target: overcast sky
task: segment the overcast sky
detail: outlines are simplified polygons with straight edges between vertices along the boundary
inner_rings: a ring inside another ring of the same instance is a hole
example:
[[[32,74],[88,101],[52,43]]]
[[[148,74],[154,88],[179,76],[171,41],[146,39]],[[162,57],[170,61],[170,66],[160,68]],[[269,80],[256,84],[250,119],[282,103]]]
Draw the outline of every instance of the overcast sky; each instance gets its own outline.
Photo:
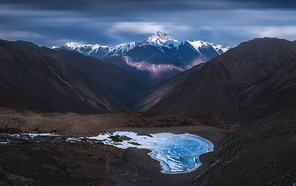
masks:
[[[50,47],[54,45],[61,45],[69,41],[81,42],[82,43],[107,45],[112,46],[126,42],[137,41],[142,41],[155,32],[159,30],[166,32],[172,37],[180,41],[191,40],[201,40],[234,47],[241,42],[253,39],[257,37],[276,37],[291,40],[296,40],[296,0],[233,0],[0,0],[0,39],[11,40],[24,40],[33,42],[39,45]]]

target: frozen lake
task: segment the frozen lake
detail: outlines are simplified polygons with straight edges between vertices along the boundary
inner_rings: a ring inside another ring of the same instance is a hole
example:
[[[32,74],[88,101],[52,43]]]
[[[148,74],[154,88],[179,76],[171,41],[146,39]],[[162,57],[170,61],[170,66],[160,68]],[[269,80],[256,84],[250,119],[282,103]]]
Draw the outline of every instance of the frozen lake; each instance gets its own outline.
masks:
[[[184,134],[161,133],[151,134],[150,136],[142,135],[138,135],[137,133],[128,131],[115,131],[117,132],[101,134],[96,137],[87,137],[90,139],[101,140],[105,144],[111,145],[115,146],[119,148],[126,149],[132,147],[143,149],[148,149],[152,151],[149,154],[152,158],[160,162],[162,169],[162,173],[167,174],[174,174],[185,173],[190,172],[196,169],[203,164],[199,161],[199,156],[202,154],[213,151],[214,145],[210,141],[203,138],[199,136],[186,133]]]
[[[128,131],[116,131],[112,133],[101,134],[95,137],[83,137],[77,138],[71,137],[63,139],[68,142],[82,142],[82,139],[90,139],[88,140],[83,140],[83,142],[88,142],[93,143],[95,139],[103,142],[103,143],[108,145],[112,145],[119,148],[126,149],[132,147],[140,149],[148,149],[152,151],[149,154],[152,158],[160,162],[162,170],[161,172],[165,174],[177,174],[190,172],[196,169],[203,164],[199,161],[199,156],[205,153],[213,151],[214,145],[208,140],[196,135],[186,133],[182,134],[164,133],[158,133],[147,135],[138,135],[137,133]],[[3,135],[18,138],[30,140],[34,140],[38,142],[49,140],[50,141],[59,141],[63,140],[60,136],[52,133],[33,134],[29,133],[25,133],[23,134],[1,134]],[[5,140],[7,141],[0,142],[0,145],[10,144],[10,139]],[[51,137],[58,137],[56,138],[49,138]],[[48,139],[45,137],[49,137]]]

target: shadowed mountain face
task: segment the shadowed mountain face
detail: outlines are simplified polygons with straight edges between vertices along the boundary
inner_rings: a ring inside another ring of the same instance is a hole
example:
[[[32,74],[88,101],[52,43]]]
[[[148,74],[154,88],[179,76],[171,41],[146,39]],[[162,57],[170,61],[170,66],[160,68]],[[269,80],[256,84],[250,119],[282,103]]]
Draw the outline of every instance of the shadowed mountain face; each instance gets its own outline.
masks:
[[[190,70],[173,77],[149,90],[136,105],[136,108],[141,111],[160,112],[189,116],[193,116],[202,111],[217,117],[225,121],[234,123],[239,121],[246,122],[255,118],[259,118],[286,108],[296,105],[294,98],[294,92],[295,75],[293,71],[295,67],[296,55],[296,43],[278,39],[264,38],[242,43],[237,47],[230,50],[205,64],[194,67]]]
[[[253,120],[251,119],[255,119],[267,116],[273,113],[295,107],[296,103],[295,95],[296,91],[296,58],[294,58],[279,67],[273,72],[260,81],[255,85],[250,85],[241,92],[237,98],[240,104],[239,108],[240,116],[242,122],[248,122]]]
[[[148,89],[149,88],[140,81],[124,70],[114,65],[99,60],[92,57],[88,57],[77,52],[72,52],[65,50],[52,50],[45,47],[40,48],[35,45],[30,45],[28,42],[18,41],[14,43],[21,46],[22,46],[33,51],[45,52],[62,61],[74,68],[80,71],[99,84],[105,87],[107,87],[110,92],[117,98],[121,100],[125,100],[129,98],[134,94],[140,91]]]
[[[103,59],[105,61],[114,64],[119,67],[125,69],[148,86],[151,87],[162,81],[167,79],[196,65],[206,62],[220,54],[218,49],[214,49],[215,46],[206,42],[198,41],[190,42],[192,41],[187,41],[180,43],[174,43],[169,41],[163,45],[145,45],[137,46],[130,50],[126,53],[122,54],[116,54]]]
[[[33,94],[5,80],[1,78],[0,79],[0,103],[1,107],[7,107],[11,108],[28,110],[45,111],[52,111],[56,110],[56,109],[53,104],[51,104],[48,100],[44,99],[41,95],[35,94]]]
[[[13,84],[33,94],[38,94],[40,95],[54,106],[56,111],[61,111],[87,113],[100,113],[124,111],[128,111],[128,109],[121,103],[104,87],[100,85],[80,71],[70,66],[57,57],[51,54],[46,52],[47,49],[40,48],[31,43],[25,42],[17,42],[17,45],[10,42],[1,40],[0,43],[0,77]]]
[[[138,46],[128,52],[124,55],[114,55],[104,59],[105,62],[111,63],[129,72],[138,79],[139,79],[148,86],[151,87],[156,84],[172,76],[184,71],[185,67],[181,60],[173,54],[165,54],[155,47],[156,46],[149,45],[145,46]]]

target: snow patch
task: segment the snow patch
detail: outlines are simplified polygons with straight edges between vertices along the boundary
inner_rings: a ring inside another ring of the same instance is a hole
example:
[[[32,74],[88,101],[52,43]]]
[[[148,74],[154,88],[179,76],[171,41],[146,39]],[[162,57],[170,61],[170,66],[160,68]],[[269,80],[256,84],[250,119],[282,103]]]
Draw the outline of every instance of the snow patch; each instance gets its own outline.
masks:
[[[213,47],[220,55],[228,51],[230,48],[229,46],[215,45],[214,43],[210,43]]]
[[[175,48],[179,46],[180,44],[180,42],[176,41],[175,41],[170,40],[166,42],[161,46],[165,47],[170,48]]]
[[[196,41],[186,41],[191,45],[192,45],[201,56],[204,57],[202,53],[201,53],[199,49],[203,47],[203,46],[209,44],[206,42],[204,42],[200,40]]]
[[[136,46],[136,42],[131,42],[129,43],[125,43],[114,46],[116,47],[111,48],[110,52],[108,52],[112,54],[119,53],[125,53],[132,49]]]
[[[190,44],[197,50],[202,57],[203,57],[203,55],[200,51],[199,49],[207,47],[213,47],[219,55],[223,54],[224,53],[231,48],[227,46],[217,45],[216,45],[213,43],[206,42],[199,40],[197,41],[186,41]]]

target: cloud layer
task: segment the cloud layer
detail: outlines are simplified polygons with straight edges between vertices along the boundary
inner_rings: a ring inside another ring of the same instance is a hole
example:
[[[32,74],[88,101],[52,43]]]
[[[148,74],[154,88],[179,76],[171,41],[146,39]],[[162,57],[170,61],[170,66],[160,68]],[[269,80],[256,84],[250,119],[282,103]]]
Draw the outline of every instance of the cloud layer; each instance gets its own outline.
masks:
[[[244,41],[258,37],[277,37],[292,40],[296,40],[296,2],[291,0],[282,1],[272,0],[267,1],[263,0],[210,0],[206,1],[200,0],[173,0],[169,1],[165,0],[87,0],[83,1],[79,0],[53,0],[49,1],[25,0],[2,0],[0,3],[0,39],[13,40],[26,40],[34,42],[39,45],[51,46],[64,44],[65,41],[74,41],[88,43],[92,44],[97,43],[104,45],[115,45],[123,42],[138,41],[142,41],[151,34],[159,30],[165,31],[177,40],[181,41],[189,39],[194,40],[200,39],[206,41],[213,42],[225,45],[235,46]]]

